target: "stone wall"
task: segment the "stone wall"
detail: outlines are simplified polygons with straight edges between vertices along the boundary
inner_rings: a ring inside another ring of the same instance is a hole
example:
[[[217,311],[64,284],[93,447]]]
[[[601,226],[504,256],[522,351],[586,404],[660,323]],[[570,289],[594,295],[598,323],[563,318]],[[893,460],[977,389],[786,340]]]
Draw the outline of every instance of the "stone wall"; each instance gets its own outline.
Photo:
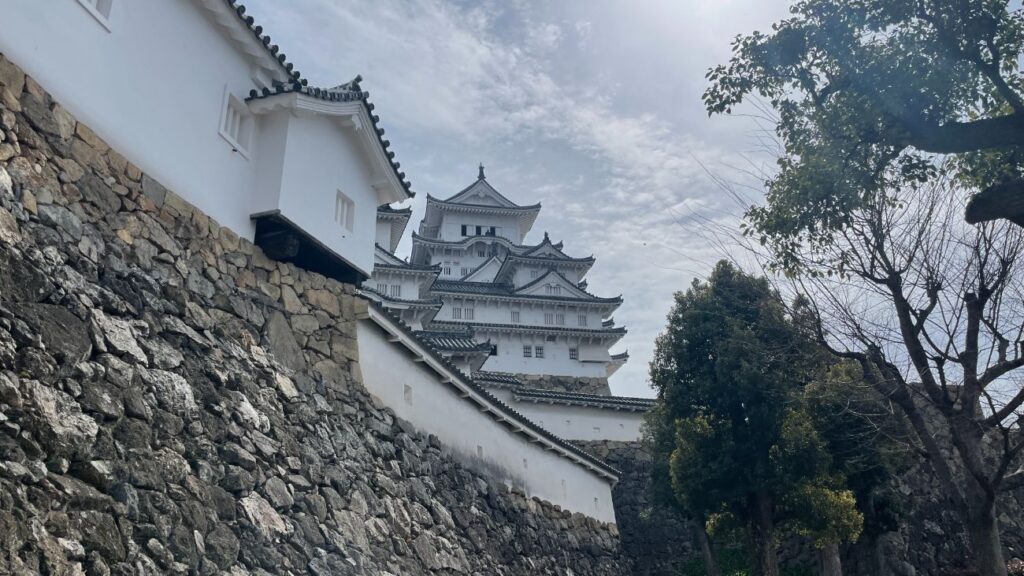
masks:
[[[554,391],[580,393],[606,395],[611,394],[607,378],[576,377],[532,374],[514,374],[515,378],[519,379],[523,386],[530,388],[535,388]]]
[[[0,55],[0,574],[141,574],[313,574],[621,574],[629,572],[619,548],[616,528],[514,493],[457,463],[434,438],[418,433],[373,401],[360,382],[354,315],[361,303],[351,287],[275,262],[150,179],[71,116],[30,79]]]
[[[596,441],[592,442],[573,442],[582,448],[604,460],[620,471],[620,479],[613,492],[616,517],[622,544],[623,553],[633,561],[635,576],[676,576],[683,565],[699,553],[694,540],[692,528],[688,520],[677,512],[652,505],[649,488],[651,468],[651,456],[639,442]]]

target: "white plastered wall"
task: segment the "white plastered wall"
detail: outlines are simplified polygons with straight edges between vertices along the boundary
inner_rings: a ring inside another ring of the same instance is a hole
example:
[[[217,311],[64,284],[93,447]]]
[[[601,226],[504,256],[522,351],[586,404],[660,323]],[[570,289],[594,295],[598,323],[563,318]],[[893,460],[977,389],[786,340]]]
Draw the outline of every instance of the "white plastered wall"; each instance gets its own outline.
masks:
[[[54,98],[134,164],[225,226],[250,239],[252,235],[249,194],[253,184],[255,149],[248,160],[219,135],[225,89],[243,100],[254,87],[253,67],[192,1],[140,1],[113,0],[108,30],[76,0],[0,0],[3,24],[0,33],[0,51],[39,82]]]
[[[645,413],[594,407],[553,404],[525,400],[517,401],[512,399],[512,393],[507,390],[492,390],[493,394],[512,406],[517,411],[554,434],[567,440],[588,441],[602,440],[623,441],[637,441],[641,439],[643,418]]]
[[[515,433],[499,423],[473,403],[459,396],[450,385],[442,383],[440,377],[413,357],[399,345],[388,341],[384,332],[371,320],[360,320],[357,327],[363,381],[368,390],[396,413],[422,431],[433,434],[458,457],[468,465],[490,474],[503,483],[523,489],[526,493],[606,522],[615,522],[610,480],[554,452],[545,450],[540,443],[531,443],[523,435]]]

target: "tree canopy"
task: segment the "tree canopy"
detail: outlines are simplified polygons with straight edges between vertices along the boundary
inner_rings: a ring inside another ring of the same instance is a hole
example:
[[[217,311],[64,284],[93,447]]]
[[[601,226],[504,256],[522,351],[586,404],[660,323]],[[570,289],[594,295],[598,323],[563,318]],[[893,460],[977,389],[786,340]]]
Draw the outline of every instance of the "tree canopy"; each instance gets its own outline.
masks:
[[[763,574],[774,574],[774,552],[777,526],[790,525],[823,544],[856,538],[863,522],[852,493],[845,488],[843,472],[835,466],[826,440],[817,430],[801,391],[821,373],[820,355],[811,334],[789,314],[781,298],[763,278],[752,277],[724,262],[718,264],[707,283],[696,282],[684,293],[678,293],[666,332],[659,337],[651,370],[652,382],[659,395],[659,404],[648,419],[656,454],[656,482],[660,479],[663,495],[669,492],[682,509],[698,518],[729,517],[745,529]]]
[[[921,183],[949,170],[965,184],[980,190],[967,207],[967,219],[974,222],[1006,218],[1024,226],[1024,151],[1024,88],[1018,62],[1024,37],[1024,20],[1020,11],[1010,9],[1008,0],[805,0],[792,6],[792,16],[774,25],[770,33],[757,32],[734,40],[732,60],[709,71],[710,85],[703,97],[709,113],[725,113],[753,96],[768,101],[776,116],[776,131],[784,149],[777,174],[768,183],[769,195],[780,198],[767,209],[753,212],[753,222],[778,229],[778,237],[826,240],[846,223],[850,213],[868,197],[892,185]],[[779,211],[797,216],[778,222]]]

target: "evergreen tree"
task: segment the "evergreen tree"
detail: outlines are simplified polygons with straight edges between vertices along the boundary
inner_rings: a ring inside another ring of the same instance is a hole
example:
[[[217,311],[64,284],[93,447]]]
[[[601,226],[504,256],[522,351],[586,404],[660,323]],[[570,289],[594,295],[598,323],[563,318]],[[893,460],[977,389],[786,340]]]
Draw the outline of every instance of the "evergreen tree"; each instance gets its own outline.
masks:
[[[820,354],[811,334],[787,314],[783,301],[765,279],[752,277],[721,261],[707,283],[695,282],[687,292],[677,294],[666,332],[658,338],[650,375],[660,402],[649,418],[649,436],[655,456],[655,487],[663,500],[671,496],[680,508],[699,519],[732,521],[742,527],[760,575],[777,576],[776,546],[780,528],[791,526],[814,538],[820,546],[858,537],[862,522],[853,493],[846,489],[843,475],[833,464],[826,440],[817,432],[802,390],[821,373]]]

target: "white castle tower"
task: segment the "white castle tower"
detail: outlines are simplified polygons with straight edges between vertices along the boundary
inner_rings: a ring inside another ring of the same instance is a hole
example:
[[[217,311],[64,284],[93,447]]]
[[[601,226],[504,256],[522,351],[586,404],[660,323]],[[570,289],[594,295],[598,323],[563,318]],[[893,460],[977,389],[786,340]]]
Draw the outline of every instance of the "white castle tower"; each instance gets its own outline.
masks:
[[[524,243],[541,208],[539,204],[523,206],[513,203],[488,183],[481,165],[477,180],[445,201],[427,195],[426,210],[418,234],[414,233],[409,268],[436,270],[437,278],[429,287],[422,287],[418,296],[424,302],[440,302],[442,306],[420,324],[430,338],[451,343],[470,337],[489,351],[478,378],[484,380],[498,373],[514,375],[525,384],[546,389],[609,394],[607,378],[628,359],[628,354],[611,355],[609,350],[627,331],[614,325],[611,315],[622,302],[621,297],[603,298],[587,292],[584,276],[594,263],[594,257],[572,258],[562,251],[563,243],[553,243],[545,232],[542,242],[532,245]],[[368,286],[374,290],[377,273]]]

